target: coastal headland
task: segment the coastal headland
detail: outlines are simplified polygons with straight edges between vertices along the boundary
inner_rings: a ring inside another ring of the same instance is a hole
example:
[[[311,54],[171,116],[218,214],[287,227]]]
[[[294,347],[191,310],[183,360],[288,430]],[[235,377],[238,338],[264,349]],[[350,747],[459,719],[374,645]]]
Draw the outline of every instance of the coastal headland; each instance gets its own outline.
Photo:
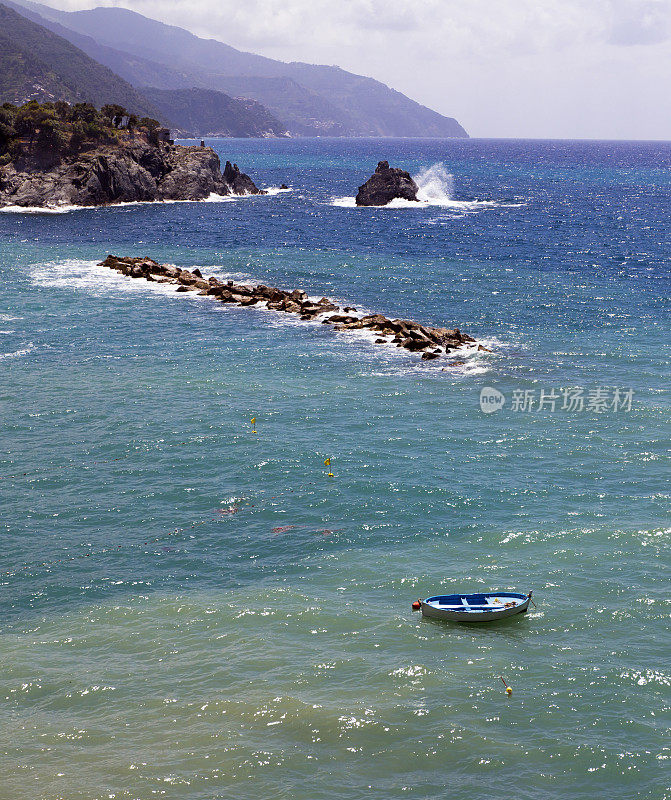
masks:
[[[376,344],[391,344],[417,354],[424,360],[433,360],[465,348],[485,350],[474,338],[456,328],[434,327],[403,319],[391,319],[381,314],[359,314],[356,308],[349,306],[342,308],[326,296],[316,300],[300,289],[289,291],[261,284],[253,285],[237,283],[231,280],[223,281],[213,276],[205,278],[199,269],[187,270],[172,265],[160,264],[151,258],[108,255],[100,264],[132,279],[142,279],[154,282],[176,284],[178,292],[195,292],[203,296],[209,296],[221,302],[244,306],[263,306],[274,311],[295,314],[305,321],[316,321],[333,326],[338,331],[351,330],[372,333]]]
[[[222,174],[219,157],[212,148],[176,145],[169,137],[171,133],[152,118],[138,119],[121,106],[107,105],[99,110],[90,104],[44,103],[30,102],[19,108],[8,104],[0,108],[0,208],[10,206],[29,207],[94,206],[128,202],[150,202],[170,200],[202,200],[212,196],[263,194],[250,178],[227,160]]]

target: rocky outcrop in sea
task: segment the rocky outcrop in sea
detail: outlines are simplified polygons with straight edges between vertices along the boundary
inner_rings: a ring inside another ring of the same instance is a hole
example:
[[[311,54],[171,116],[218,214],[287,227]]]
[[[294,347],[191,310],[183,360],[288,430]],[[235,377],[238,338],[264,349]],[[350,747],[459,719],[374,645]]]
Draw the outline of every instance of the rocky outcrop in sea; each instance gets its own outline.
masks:
[[[381,314],[358,314],[354,307],[341,308],[329,298],[311,299],[304,291],[297,289],[290,291],[264,285],[251,285],[219,280],[215,277],[205,278],[198,268],[191,271],[171,265],[160,264],[149,257],[122,257],[109,255],[99,266],[109,267],[130,278],[142,279],[154,282],[176,284],[178,292],[195,292],[203,296],[210,296],[221,302],[245,306],[263,306],[274,311],[295,314],[305,321],[319,321],[340,331],[353,330],[372,333],[376,344],[391,344],[420,355],[425,360],[433,360],[462,348],[470,347],[485,350],[474,338],[456,329],[426,326],[410,320],[388,318]]]
[[[356,206],[383,206],[398,198],[413,201],[417,201],[418,186],[408,172],[395,168],[390,168],[388,161],[379,161],[374,174],[358,190],[356,197]]]
[[[255,185],[250,177],[240,171],[237,164],[232,164],[227,160],[225,166],[223,173],[223,177],[224,181],[233,194],[241,195],[252,194],[257,194],[261,192]]]
[[[212,148],[166,144],[155,145],[141,140],[127,144],[106,144],[54,161],[39,153],[24,155],[0,169],[0,206],[38,207],[72,205],[90,206],[139,201],[182,200],[203,200],[213,193],[220,195],[262,194],[250,178],[228,162],[222,175],[219,158]]]

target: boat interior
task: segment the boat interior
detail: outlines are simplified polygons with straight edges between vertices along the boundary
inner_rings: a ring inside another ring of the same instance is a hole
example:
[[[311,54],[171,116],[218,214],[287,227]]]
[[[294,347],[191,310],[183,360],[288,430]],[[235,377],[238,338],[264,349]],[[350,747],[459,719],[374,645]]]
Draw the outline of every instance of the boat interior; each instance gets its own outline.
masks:
[[[493,611],[520,605],[525,601],[521,598],[513,595],[507,595],[503,594],[497,595],[476,594],[464,595],[447,595],[428,598],[425,602],[436,608],[457,611]]]

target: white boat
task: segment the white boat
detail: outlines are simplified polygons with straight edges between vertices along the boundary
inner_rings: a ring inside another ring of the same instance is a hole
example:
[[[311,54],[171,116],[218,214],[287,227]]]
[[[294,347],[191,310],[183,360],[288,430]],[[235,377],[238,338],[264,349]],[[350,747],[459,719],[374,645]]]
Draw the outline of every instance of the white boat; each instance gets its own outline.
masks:
[[[505,618],[526,612],[531,600],[532,593],[525,594],[512,592],[489,592],[485,593],[438,595],[416,601],[413,605],[413,610],[421,610],[423,616],[435,619],[474,623],[488,622]]]

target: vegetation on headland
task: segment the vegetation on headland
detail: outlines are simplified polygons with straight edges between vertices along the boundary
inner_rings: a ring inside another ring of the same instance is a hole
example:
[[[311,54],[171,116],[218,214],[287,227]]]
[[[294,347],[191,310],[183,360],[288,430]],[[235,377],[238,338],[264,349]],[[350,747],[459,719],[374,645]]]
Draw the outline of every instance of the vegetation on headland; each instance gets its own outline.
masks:
[[[158,145],[160,124],[157,120],[147,117],[139,118],[118,104],[108,104],[99,109],[89,103],[76,103],[72,105],[63,101],[41,103],[31,101],[20,106],[6,103],[0,107],[0,167],[22,156],[35,155],[46,155],[53,158],[75,154],[85,149],[102,144],[112,145],[138,138],[143,139],[152,144]]]

